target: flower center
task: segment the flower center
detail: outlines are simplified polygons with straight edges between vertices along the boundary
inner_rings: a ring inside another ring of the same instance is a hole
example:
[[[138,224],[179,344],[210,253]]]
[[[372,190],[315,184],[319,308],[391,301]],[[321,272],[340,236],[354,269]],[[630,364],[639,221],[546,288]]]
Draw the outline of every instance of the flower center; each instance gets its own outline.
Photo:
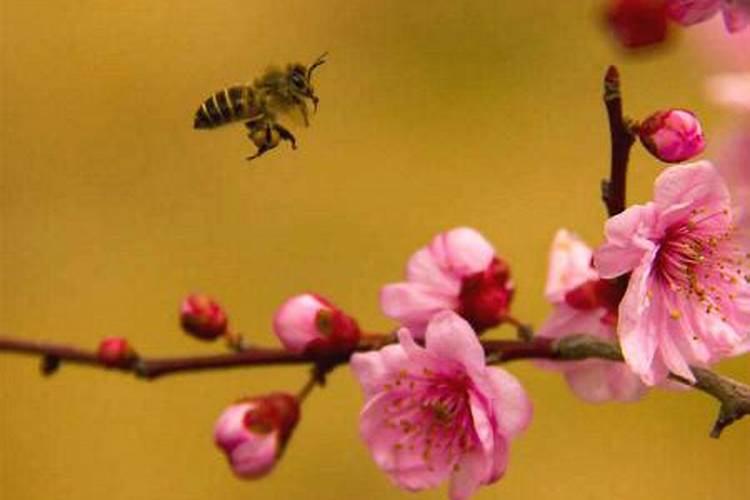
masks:
[[[750,282],[750,275],[748,271],[749,255],[743,255],[740,248],[733,239],[734,231],[728,209],[713,211],[695,209],[687,222],[676,224],[668,229],[662,241],[655,260],[654,272],[657,279],[674,293],[698,302],[708,314],[715,313],[719,314],[722,320],[726,320],[728,306],[735,300],[740,280]],[[674,309],[670,314],[675,319],[680,318],[680,310]]]
[[[567,305],[577,310],[590,311],[601,308],[605,310],[604,314],[601,318],[602,323],[614,326],[617,322],[618,308],[626,289],[619,280],[595,279],[586,282],[571,290],[566,293],[564,299]]]
[[[453,467],[463,453],[475,446],[478,441],[473,426],[473,421],[469,405],[469,393],[471,382],[465,373],[437,374],[425,368],[421,374],[414,374],[404,371],[400,372],[392,383],[386,384],[385,388],[392,397],[385,413],[385,425],[398,436],[393,446],[395,452],[403,451],[420,456],[430,471],[438,467]]]
[[[513,288],[510,278],[510,272],[506,263],[495,258],[485,270],[471,275],[464,278],[459,296],[459,305],[456,312],[468,321],[476,332],[480,333],[501,323],[508,311],[513,295]]]

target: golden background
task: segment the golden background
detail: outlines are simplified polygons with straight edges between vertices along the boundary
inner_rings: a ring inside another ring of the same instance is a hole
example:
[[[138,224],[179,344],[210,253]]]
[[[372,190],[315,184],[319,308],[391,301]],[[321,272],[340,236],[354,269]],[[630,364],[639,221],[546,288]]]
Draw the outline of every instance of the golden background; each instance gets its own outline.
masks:
[[[256,343],[274,343],[269,324],[275,308],[290,294],[313,289],[329,297],[375,331],[393,326],[378,310],[378,287],[401,278],[406,258],[439,231],[459,225],[478,227],[512,263],[518,291],[514,310],[519,318],[539,324],[549,309],[542,298],[548,246],[557,227],[574,228],[592,244],[600,242],[603,215],[597,187],[608,166],[608,134],[600,98],[600,79],[608,63],[617,62],[624,75],[627,112],[636,117],[673,104],[696,109],[715,136],[727,120],[702,97],[705,68],[683,40],[642,58],[626,57],[599,29],[597,0],[504,2],[296,1],[6,1],[2,1],[0,122],[1,178],[0,330],[5,334],[95,347],[103,335],[126,335],[143,355],[221,352],[221,346],[199,344],[179,333],[176,308],[186,291],[201,290],[216,295],[229,310],[233,325]],[[255,483],[235,480],[211,441],[212,423],[223,408],[238,397],[276,389],[297,390],[307,377],[304,368],[252,369],[170,377],[150,383],[119,374],[65,365],[52,379],[41,378],[33,359],[0,354],[0,499],[62,499],[409,498],[378,471],[356,433],[361,397],[347,367],[334,372],[326,389],[314,393],[283,461],[271,476]],[[653,392],[641,404],[592,406],[575,399],[559,376],[519,362],[509,368],[522,379],[535,404],[534,424],[513,446],[509,471],[500,483],[482,490],[478,498],[529,499],[746,499],[750,488],[750,421],[729,428],[719,442],[706,437],[717,408],[704,394]],[[299,151],[284,146],[249,166],[243,158],[253,150],[241,125],[204,133],[191,130],[193,112],[204,98],[223,85],[252,79],[270,63],[309,62],[327,49],[331,59],[315,77],[322,105],[310,128],[298,131]],[[636,148],[629,200],[645,200],[660,166]],[[721,372],[750,381],[746,357],[720,365]],[[443,498],[444,489],[413,498]]]

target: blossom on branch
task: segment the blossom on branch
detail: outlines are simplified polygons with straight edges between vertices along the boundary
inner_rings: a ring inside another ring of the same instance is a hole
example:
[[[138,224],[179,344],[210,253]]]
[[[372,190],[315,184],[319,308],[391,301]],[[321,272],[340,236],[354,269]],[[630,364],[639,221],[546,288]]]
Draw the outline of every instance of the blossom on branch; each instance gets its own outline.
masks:
[[[721,11],[727,30],[731,32],[737,32],[744,29],[750,25],[750,0],[667,0],[667,14],[673,20],[683,25],[690,25],[706,21]]]
[[[281,342],[288,351],[295,353],[311,352],[316,353],[331,353],[351,350],[356,346],[361,335],[357,322],[329,301],[322,297],[314,294],[301,294],[288,299],[277,311],[274,317],[273,326],[274,331]]]
[[[548,274],[545,295],[554,307],[553,312],[537,332],[538,337],[559,338],[574,334],[587,334],[609,341],[616,341],[617,309],[623,293],[616,282],[601,279],[591,265],[592,250],[575,235],[561,228],[555,236],[550,253]],[[639,399],[645,392],[646,388],[628,366],[623,363],[592,359],[583,361],[558,363],[552,362],[539,362],[540,367],[562,371],[572,391],[583,400],[596,403],[613,400],[632,401]]]
[[[415,338],[422,339],[427,324],[436,313],[446,309],[455,311],[467,320],[477,333],[498,325],[506,318],[513,295],[513,288],[508,264],[496,255],[493,246],[475,229],[463,227],[438,234],[429,245],[416,252],[408,262],[406,273],[408,281],[384,286],[381,291],[380,300],[383,313],[397,320],[407,327]]]
[[[706,144],[701,125],[695,114],[688,110],[676,109],[654,112],[638,126],[638,134],[642,144],[654,156],[663,162],[672,163],[680,163],[693,158],[702,153],[705,148]]]
[[[434,317],[425,331],[425,348],[416,344],[410,332],[404,328],[399,331],[399,344],[387,346],[378,351],[355,354],[351,360],[352,370],[362,386],[366,402],[360,416],[360,432],[376,463],[397,485],[412,491],[434,487],[450,477],[450,495],[453,500],[467,498],[479,487],[496,481],[504,474],[507,464],[510,441],[528,425],[531,417],[531,405],[520,383],[503,369],[486,367],[483,349],[470,325],[453,312],[444,311]]]
[[[295,397],[284,393],[273,393],[265,396],[251,398],[236,403],[225,409],[215,424],[214,435],[214,442],[225,454],[236,476],[246,479],[254,479],[268,474],[277,463],[299,419],[299,403]]]
[[[209,296],[203,294],[195,293],[187,296],[183,301],[180,307],[180,320],[183,330],[190,335],[196,338],[209,341],[214,340],[226,334],[228,327],[228,318],[226,313],[220,304]]]
[[[627,290],[619,307],[617,331],[625,360],[647,385],[654,385],[665,379],[670,371],[691,381],[695,380],[688,364],[706,365],[732,354],[748,337],[750,330],[750,256],[739,242],[728,188],[716,169],[708,161],[670,167],[657,178],[654,189],[654,200],[644,205],[635,205],[608,220],[605,227],[606,243],[594,253],[594,265],[602,278],[613,278],[631,273]]]

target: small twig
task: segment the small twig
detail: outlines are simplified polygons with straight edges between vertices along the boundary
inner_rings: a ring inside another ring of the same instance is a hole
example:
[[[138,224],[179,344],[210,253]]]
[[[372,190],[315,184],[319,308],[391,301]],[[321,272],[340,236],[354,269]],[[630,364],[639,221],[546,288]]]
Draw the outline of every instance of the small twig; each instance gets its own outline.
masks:
[[[602,182],[602,197],[610,217],[623,212],[626,205],[626,187],[627,169],[630,151],[635,141],[635,137],[623,115],[619,72],[615,66],[609,66],[604,81],[604,101],[607,111],[611,140],[611,162],[609,179]]]
[[[393,337],[389,335],[368,334],[366,341],[361,343],[355,351],[322,358],[314,355],[290,353],[282,349],[262,348],[253,348],[237,353],[185,357],[159,358],[139,357],[116,366],[107,366],[99,361],[95,352],[59,344],[51,344],[4,337],[0,337],[0,351],[15,352],[65,362],[118,370],[133,373],[139,377],[152,380],[166,375],[219,369],[281,365],[314,365],[314,373],[299,395],[304,398],[315,385],[323,385],[326,375],[337,366],[347,363],[353,352],[376,350],[391,342]],[[574,335],[557,340],[534,336],[531,340],[482,340],[489,364],[526,359],[545,359],[561,361],[574,361],[596,358],[620,362],[624,360],[618,346],[587,335]],[[694,384],[675,375],[670,376],[675,380],[695,388],[715,398],[721,404],[719,416],[711,433],[711,437],[718,437],[724,428],[750,413],[750,386],[741,383],[702,368],[692,367],[696,380]]]

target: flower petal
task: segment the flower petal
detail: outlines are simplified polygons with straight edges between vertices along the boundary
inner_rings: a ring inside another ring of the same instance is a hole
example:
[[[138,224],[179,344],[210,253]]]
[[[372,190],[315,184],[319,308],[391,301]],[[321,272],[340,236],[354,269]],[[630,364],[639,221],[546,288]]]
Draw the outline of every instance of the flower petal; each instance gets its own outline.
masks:
[[[488,380],[492,388],[492,403],[499,432],[510,439],[527,428],[531,420],[533,412],[532,405],[522,385],[513,375],[501,368],[487,368]]]
[[[547,299],[554,302],[563,300],[565,293],[589,280],[595,279],[599,276],[591,266],[592,249],[574,234],[564,229],[559,229],[556,234],[551,247],[549,257],[549,268],[545,292]]]
[[[672,207],[688,205],[683,210],[690,210],[697,207],[703,207],[730,206],[730,194],[723,178],[710,162],[706,161],[695,162],[695,163],[673,166],[664,170],[657,178],[654,185],[654,202],[658,210],[662,212],[673,212]],[[661,221],[661,225],[668,225]]]
[[[443,311],[434,316],[429,324],[425,335],[427,351],[441,358],[452,359],[461,363],[469,369],[484,369],[485,363],[484,351],[474,331],[468,322],[452,311]]]
[[[387,346],[377,351],[372,351],[365,353],[356,353],[351,357],[350,364],[355,376],[359,381],[361,385],[366,398],[368,399],[383,390],[383,386],[387,383],[390,377],[408,364],[408,359],[405,351],[401,345],[396,344]]]
[[[657,347],[657,336],[656,332],[660,325],[653,323],[654,319],[650,316],[652,296],[658,295],[649,293],[651,267],[656,253],[656,248],[650,252],[646,253],[630,277],[628,288],[619,306],[618,336],[620,341],[624,357],[629,366],[645,380],[652,372],[652,363]]]
[[[629,272],[640,262],[643,257],[654,245],[647,238],[652,235],[647,233],[654,226],[655,212],[653,202],[645,205],[635,205],[608,220],[605,225],[606,243],[597,249],[594,253],[594,266],[602,278],[613,278]]]
[[[465,500],[471,497],[474,492],[484,481],[488,474],[488,465],[487,458],[479,448],[464,455],[457,465],[457,470],[453,474],[450,487],[450,496],[451,500]]]
[[[380,298],[381,308],[386,315],[397,320],[409,328],[412,333],[419,338],[423,337],[424,328],[433,316],[440,311],[447,309],[455,309],[457,305],[457,297],[444,295],[427,286],[416,283],[397,283],[384,286],[381,290]]]

